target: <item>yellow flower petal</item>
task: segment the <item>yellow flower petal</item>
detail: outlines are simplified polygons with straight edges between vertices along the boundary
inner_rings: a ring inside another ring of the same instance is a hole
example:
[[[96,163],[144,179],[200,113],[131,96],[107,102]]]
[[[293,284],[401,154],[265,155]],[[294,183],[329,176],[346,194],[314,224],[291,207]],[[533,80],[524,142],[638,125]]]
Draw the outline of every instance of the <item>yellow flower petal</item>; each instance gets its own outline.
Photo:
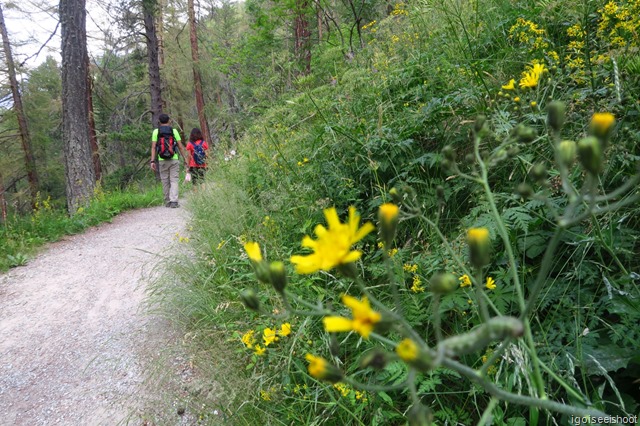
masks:
[[[263,261],[261,251],[258,243],[256,242],[247,242],[244,246],[246,252],[250,260],[254,261],[255,262],[259,262]]]
[[[324,317],[323,320],[324,327],[326,332],[347,332],[353,330],[353,321],[347,318],[336,316],[331,316],[327,317]]]

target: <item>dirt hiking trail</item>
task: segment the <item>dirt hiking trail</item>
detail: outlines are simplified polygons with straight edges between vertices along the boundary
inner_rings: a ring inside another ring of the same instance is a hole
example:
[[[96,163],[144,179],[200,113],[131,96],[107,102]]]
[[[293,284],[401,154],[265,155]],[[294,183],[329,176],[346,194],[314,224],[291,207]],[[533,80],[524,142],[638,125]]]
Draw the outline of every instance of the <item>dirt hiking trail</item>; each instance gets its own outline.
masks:
[[[171,249],[179,250],[176,233],[184,234],[186,214],[182,208],[155,207],[120,214],[110,223],[99,226],[51,245],[27,265],[0,275],[0,425],[88,425],[153,424],[144,419],[145,399],[154,390],[148,387],[144,377],[175,338],[165,321],[144,312],[145,291],[149,283],[161,270],[163,261],[171,258]],[[184,419],[177,416],[171,424],[182,424]],[[174,358],[171,362],[179,364],[185,360]]]

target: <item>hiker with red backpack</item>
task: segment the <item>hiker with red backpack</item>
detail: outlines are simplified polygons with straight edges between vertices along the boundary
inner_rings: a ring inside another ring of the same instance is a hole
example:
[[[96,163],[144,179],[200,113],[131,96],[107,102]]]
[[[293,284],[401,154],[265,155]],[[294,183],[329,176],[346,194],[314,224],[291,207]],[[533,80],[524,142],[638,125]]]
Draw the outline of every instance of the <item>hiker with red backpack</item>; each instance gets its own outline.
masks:
[[[187,169],[189,163],[186,150],[181,141],[181,137],[178,131],[170,126],[170,117],[166,114],[159,114],[159,120],[160,126],[153,130],[152,136],[151,159],[151,167],[154,171],[158,170],[162,184],[165,206],[175,208],[179,207],[178,201],[179,191],[179,158],[178,153],[180,153],[185,161],[185,166]]]
[[[190,155],[189,170],[193,184],[195,185],[198,183],[203,181],[207,166],[206,162],[207,156],[207,152],[209,148],[208,143],[203,138],[202,131],[198,128],[193,128],[190,135],[189,141],[187,144],[186,148]]]

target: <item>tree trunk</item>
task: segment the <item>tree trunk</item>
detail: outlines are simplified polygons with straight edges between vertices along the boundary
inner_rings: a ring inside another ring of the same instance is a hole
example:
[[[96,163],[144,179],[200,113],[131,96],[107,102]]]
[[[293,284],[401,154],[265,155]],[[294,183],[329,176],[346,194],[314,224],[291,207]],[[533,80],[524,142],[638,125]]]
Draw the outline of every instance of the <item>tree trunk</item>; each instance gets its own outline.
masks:
[[[294,51],[302,70],[302,75],[308,75],[311,71],[311,33],[309,29],[308,11],[309,5],[309,0],[296,0],[296,13],[294,25],[295,39]]]
[[[87,54],[86,35],[86,17],[85,0],[60,0],[59,9],[61,28],[62,50],[62,120],[66,185],[67,203],[69,214],[75,214],[79,208],[88,204],[93,193],[95,182],[95,173],[92,160],[90,141],[86,58]]]
[[[188,10],[190,30],[190,38],[192,57],[192,62],[196,103],[200,127],[204,138],[209,144],[213,143],[209,130],[205,112],[205,105],[202,90],[202,85],[201,76],[199,68],[199,57],[196,24],[194,5],[194,0],[188,0]]]
[[[0,173],[0,209],[1,213],[2,223],[6,224],[7,218],[7,205],[5,197],[5,190],[3,180],[2,173]]]
[[[319,3],[316,6],[317,31],[318,33],[318,42],[319,44],[322,40],[323,36],[323,30],[322,9]]]
[[[143,16],[145,31],[147,49],[148,69],[151,101],[152,123],[154,127],[158,127],[159,122],[158,118],[162,111],[163,104],[162,95],[162,85],[160,75],[158,42],[155,23],[155,16],[157,0],[143,0]]]
[[[86,58],[87,78],[87,94],[88,116],[88,120],[90,141],[95,177],[96,181],[101,180],[102,174],[102,169],[95,125],[93,102],[93,81],[91,77],[89,58],[87,54]]]
[[[2,35],[3,45],[13,99],[14,107],[18,123],[21,142],[24,155],[25,167],[29,183],[32,206],[35,205],[38,189],[39,187],[35,161],[28,127],[23,107],[22,100],[16,76],[15,68],[3,14],[1,6],[0,7],[0,31]]]
[[[168,85],[166,78],[163,78],[163,72],[165,64],[164,32],[164,20],[163,18],[167,0],[158,0],[157,27],[156,34],[158,41],[158,62],[160,74],[161,89],[161,93],[166,93]],[[167,109],[167,99],[162,98],[162,109],[163,111]]]

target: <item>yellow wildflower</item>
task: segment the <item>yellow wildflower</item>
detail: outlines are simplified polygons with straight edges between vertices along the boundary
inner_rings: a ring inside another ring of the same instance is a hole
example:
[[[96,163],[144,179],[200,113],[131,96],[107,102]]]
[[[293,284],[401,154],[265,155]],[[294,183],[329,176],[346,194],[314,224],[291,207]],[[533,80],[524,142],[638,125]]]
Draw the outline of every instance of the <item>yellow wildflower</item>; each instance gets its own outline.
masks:
[[[277,336],[276,331],[275,329],[265,328],[264,332],[263,333],[263,339],[265,346],[267,346],[277,340]]]
[[[547,70],[543,64],[539,63],[534,63],[532,67],[527,70],[523,72],[522,77],[519,83],[519,86],[525,88],[533,88],[537,86],[539,82],[540,78]]]
[[[254,351],[255,354],[259,356],[264,356],[266,352],[266,347],[263,347],[259,345],[256,345]]]
[[[406,272],[414,273],[417,272],[418,266],[417,264],[413,264],[413,265],[407,263],[403,265],[403,270]]]
[[[474,267],[481,267],[489,263],[489,253],[490,249],[489,232],[487,228],[470,228],[467,233],[467,240],[469,248],[469,255],[471,263]]]
[[[467,233],[467,237],[469,244],[484,244],[488,241],[489,237],[489,232],[487,228],[470,228]]]
[[[490,290],[494,290],[496,287],[496,285],[494,279],[491,277],[487,277],[486,284],[486,288]]]
[[[291,333],[291,327],[290,323],[286,323],[282,324],[280,329],[279,334],[280,335],[284,337],[289,336]]]
[[[342,374],[338,368],[330,364],[326,359],[307,353],[306,356],[306,360],[309,362],[308,371],[311,376],[317,379],[324,380],[328,380],[329,382],[336,383],[342,378]]]
[[[508,84],[501,86],[502,89],[507,90],[515,90],[515,79],[511,79]]]
[[[350,389],[348,385],[341,383],[337,383],[332,386],[335,388],[340,392],[343,397],[347,397],[349,395],[350,391]]]
[[[370,305],[367,298],[363,297],[361,301],[346,294],[342,296],[342,302],[351,309],[353,319],[337,316],[328,316],[323,319],[325,331],[330,332],[342,332],[355,331],[363,337],[368,338],[374,327],[381,319],[381,314],[371,309]]]
[[[315,252],[306,256],[298,255],[291,256],[290,261],[296,265],[296,272],[300,274],[310,274],[320,270],[328,271],[337,266],[357,261],[363,253],[357,250],[350,250],[351,246],[363,238],[375,228],[369,221],[360,227],[360,215],[356,212],[355,207],[350,207],[348,221],[344,224],[340,222],[335,208],[324,209],[324,214],[328,225],[328,229],[321,225],[316,226],[315,233],[318,238],[314,240],[306,235],[301,243],[303,247],[310,248]]]
[[[610,113],[607,112],[603,113],[594,113],[591,120],[590,127],[592,133],[597,136],[602,136],[607,135],[614,125],[615,123],[615,116]]]
[[[244,244],[244,248],[250,260],[251,260],[255,262],[260,262],[263,260],[259,244],[256,242],[248,242]]]
[[[419,351],[418,347],[415,342],[410,339],[406,338],[400,342],[396,348],[396,352],[401,359],[408,362],[415,360],[418,356]]]
[[[399,207],[395,204],[391,203],[384,203],[379,207],[380,215],[385,221],[389,223],[396,219],[398,215],[399,211]]]
[[[424,292],[425,288],[421,285],[422,281],[418,275],[414,275],[412,283],[411,291],[415,293],[422,292]]]
[[[241,340],[245,345],[247,348],[251,349],[253,346],[255,342],[255,338],[254,334],[255,334],[254,330],[249,330],[243,335]]]
[[[466,287],[471,286],[472,283],[469,276],[466,274],[462,275],[464,276],[459,277],[460,285],[460,287]]]
[[[260,390],[260,395],[263,400],[267,401],[271,401],[271,395],[268,391]]]

